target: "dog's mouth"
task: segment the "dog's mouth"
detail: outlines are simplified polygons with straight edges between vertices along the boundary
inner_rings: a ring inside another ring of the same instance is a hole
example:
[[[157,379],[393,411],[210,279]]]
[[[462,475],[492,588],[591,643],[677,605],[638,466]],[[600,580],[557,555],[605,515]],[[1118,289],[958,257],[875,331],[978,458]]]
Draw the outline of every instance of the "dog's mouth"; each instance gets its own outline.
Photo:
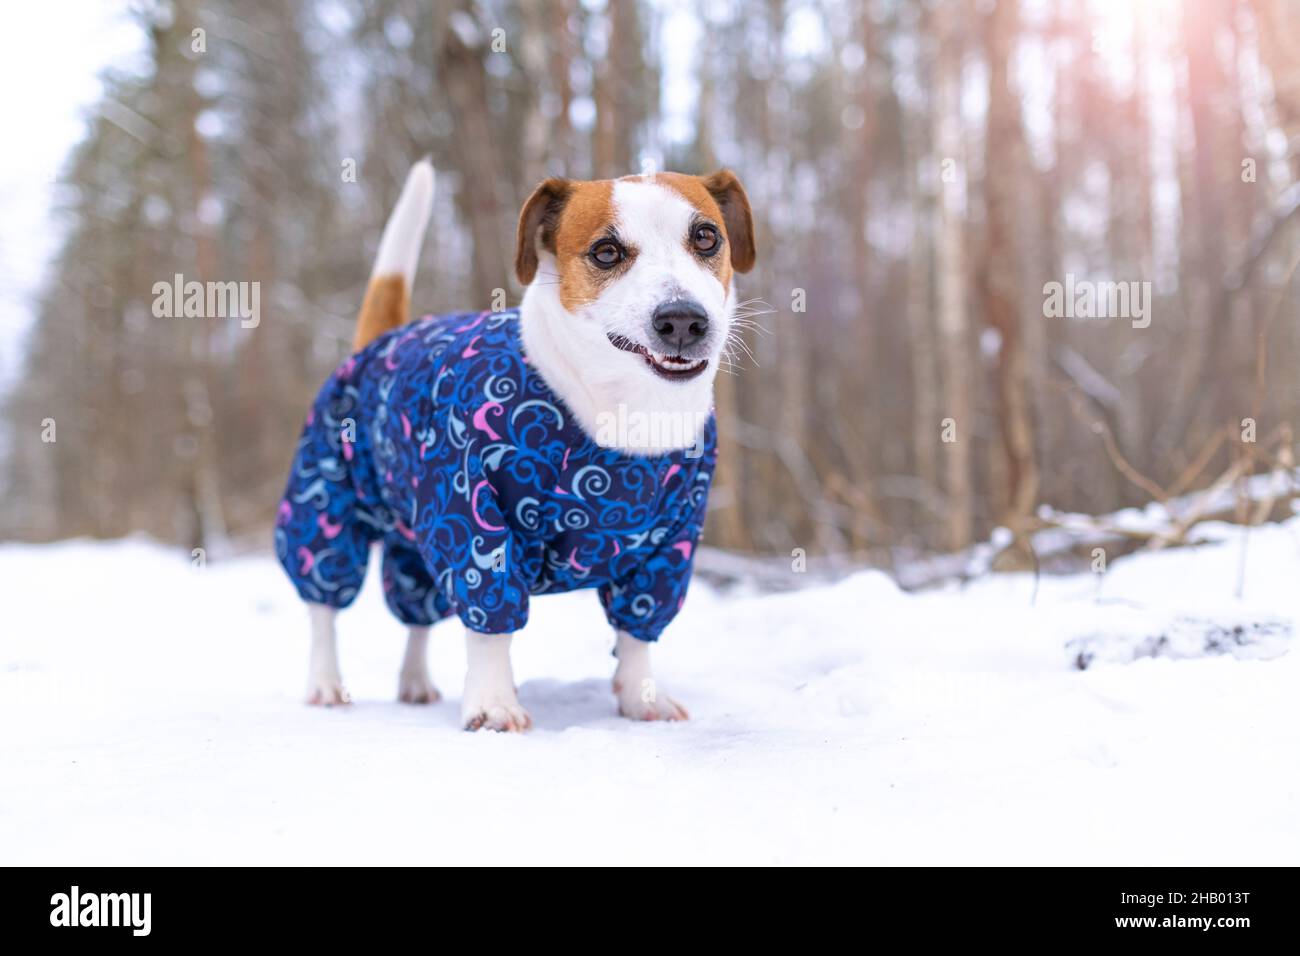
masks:
[[[694,359],[678,355],[668,355],[654,351],[623,336],[610,333],[608,337],[612,344],[621,350],[642,356],[648,366],[659,376],[670,380],[679,381],[692,379],[702,373],[708,367],[709,359]]]

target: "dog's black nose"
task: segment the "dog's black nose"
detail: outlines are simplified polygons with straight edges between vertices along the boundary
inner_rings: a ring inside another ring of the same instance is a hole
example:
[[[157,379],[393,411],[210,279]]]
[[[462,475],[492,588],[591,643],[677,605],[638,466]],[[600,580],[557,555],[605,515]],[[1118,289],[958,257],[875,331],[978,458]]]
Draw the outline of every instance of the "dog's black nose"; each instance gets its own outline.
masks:
[[[674,350],[673,354],[680,354],[685,348],[702,340],[707,334],[709,321],[707,313],[700,304],[690,299],[675,299],[661,304],[653,313],[652,326],[660,341]]]

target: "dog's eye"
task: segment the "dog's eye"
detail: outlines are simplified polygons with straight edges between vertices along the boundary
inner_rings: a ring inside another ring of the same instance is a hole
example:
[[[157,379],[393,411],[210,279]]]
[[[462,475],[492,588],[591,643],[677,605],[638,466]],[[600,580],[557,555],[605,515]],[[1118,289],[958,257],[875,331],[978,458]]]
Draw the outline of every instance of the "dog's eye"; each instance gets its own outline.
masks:
[[[714,226],[706,224],[696,225],[692,233],[692,245],[695,251],[704,255],[709,255],[716,251],[719,245],[720,239],[718,231]]]
[[[616,242],[609,239],[605,239],[598,242],[592,247],[588,254],[591,260],[599,267],[603,269],[609,269],[619,264],[625,257],[625,253],[622,247]]]

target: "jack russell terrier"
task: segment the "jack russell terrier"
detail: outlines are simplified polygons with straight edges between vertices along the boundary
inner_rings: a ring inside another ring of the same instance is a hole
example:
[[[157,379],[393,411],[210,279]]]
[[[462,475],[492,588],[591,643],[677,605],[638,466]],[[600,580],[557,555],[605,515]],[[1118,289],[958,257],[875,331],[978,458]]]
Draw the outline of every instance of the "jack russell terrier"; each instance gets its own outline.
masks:
[[[526,625],[530,595],[595,587],[616,635],[614,688],[620,713],[636,720],[686,720],[686,709],[654,688],[647,650],[680,609],[686,594],[716,455],[711,391],[735,313],[733,275],[755,264],[753,225],[745,191],[729,170],[702,177],[665,173],[602,181],[545,180],[528,198],[518,222],[515,271],[526,292],[518,310],[434,316],[408,324],[408,298],[434,195],[434,168],[425,160],[414,167],[384,232],[358,322],[354,352],[325,383],[306,419],[276,523],[276,555],[310,610],[312,633],[308,701],[326,705],[348,703],[337,660],[333,619],[360,591],[372,543],[382,542],[382,579],[388,607],[410,630],[399,680],[399,699],[416,704],[438,700],[426,663],[428,628],[454,612],[466,625],[468,666],[461,713],[465,728],[524,731],[532,722],[518,700],[509,657],[511,635]]]

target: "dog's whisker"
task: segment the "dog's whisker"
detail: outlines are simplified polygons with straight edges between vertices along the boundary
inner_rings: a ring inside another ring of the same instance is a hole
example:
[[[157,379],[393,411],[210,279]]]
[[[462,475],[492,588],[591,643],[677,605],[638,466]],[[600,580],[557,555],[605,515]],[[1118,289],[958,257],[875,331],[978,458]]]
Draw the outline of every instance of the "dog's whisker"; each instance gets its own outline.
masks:
[[[756,360],[748,345],[740,335],[728,335],[728,343],[737,348],[752,360]]]
[[[736,346],[739,345],[743,347],[743,343],[729,337],[725,343],[721,356],[726,365],[720,363],[719,371],[725,370],[734,375],[746,367],[740,363]],[[753,355],[746,350],[748,356],[753,362]],[[752,367],[758,367],[755,360]]]

